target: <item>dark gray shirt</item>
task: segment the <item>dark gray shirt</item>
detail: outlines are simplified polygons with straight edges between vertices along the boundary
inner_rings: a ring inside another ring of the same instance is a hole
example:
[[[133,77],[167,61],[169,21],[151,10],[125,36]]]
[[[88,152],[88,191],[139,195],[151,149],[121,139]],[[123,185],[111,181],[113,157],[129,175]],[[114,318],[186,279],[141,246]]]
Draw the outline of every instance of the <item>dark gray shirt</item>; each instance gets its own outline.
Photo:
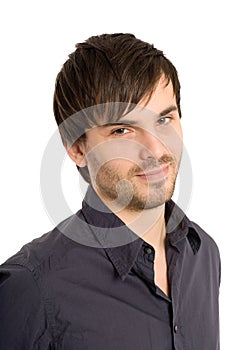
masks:
[[[156,253],[152,247],[128,229],[120,219],[106,208],[90,186],[81,210],[60,224],[52,231],[26,245],[15,255],[0,266],[0,350],[65,350],[104,350],[219,350],[219,314],[218,305],[220,274],[220,261],[218,248],[213,240],[197,225],[189,220],[171,200],[166,204],[165,219],[170,232],[167,232],[166,247],[168,270],[168,278],[172,297],[167,297],[154,282],[153,262]]]

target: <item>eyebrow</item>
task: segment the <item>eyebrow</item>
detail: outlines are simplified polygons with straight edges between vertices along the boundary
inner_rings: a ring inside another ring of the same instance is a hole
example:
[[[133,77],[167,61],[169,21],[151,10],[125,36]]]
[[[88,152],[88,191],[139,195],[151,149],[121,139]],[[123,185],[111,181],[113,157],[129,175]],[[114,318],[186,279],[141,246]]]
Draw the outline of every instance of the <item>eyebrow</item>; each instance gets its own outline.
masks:
[[[107,123],[101,126],[104,127],[114,126],[121,125],[137,125],[138,123],[138,121],[136,120],[131,120],[121,119],[117,122]],[[178,110],[177,106],[173,105],[170,106],[158,114],[158,117],[162,117],[170,113],[171,112],[176,111]]]
[[[161,117],[166,115],[173,111],[177,111],[178,109],[176,105],[172,105],[170,106],[164,110],[158,115],[161,116]]]
[[[132,120],[120,120],[119,122],[116,122],[108,123],[101,126],[106,127],[117,125],[115,126],[120,125],[134,125],[138,124],[138,121]]]

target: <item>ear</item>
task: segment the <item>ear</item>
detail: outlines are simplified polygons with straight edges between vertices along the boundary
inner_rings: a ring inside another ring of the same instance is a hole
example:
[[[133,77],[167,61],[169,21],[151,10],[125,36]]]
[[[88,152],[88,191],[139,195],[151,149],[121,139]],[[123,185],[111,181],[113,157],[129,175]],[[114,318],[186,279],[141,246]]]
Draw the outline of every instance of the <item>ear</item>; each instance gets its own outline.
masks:
[[[76,141],[73,145],[69,146],[67,146],[66,150],[69,156],[75,163],[77,165],[80,167],[85,167],[87,164],[85,154],[86,154],[85,149],[84,143],[80,141]]]

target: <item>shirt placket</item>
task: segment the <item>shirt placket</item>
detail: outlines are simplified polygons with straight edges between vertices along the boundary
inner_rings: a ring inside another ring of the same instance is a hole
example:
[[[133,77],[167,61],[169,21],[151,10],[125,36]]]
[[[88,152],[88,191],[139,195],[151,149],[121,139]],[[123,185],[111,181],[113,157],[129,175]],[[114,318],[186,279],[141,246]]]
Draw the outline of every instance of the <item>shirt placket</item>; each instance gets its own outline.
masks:
[[[167,241],[167,255],[168,273],[168,277],[170,285],[171,298],[172,302],[173,317],[172,322],[173,328],[173,332],[174,350],[184,350],[184,337],[182,320],[182,316],[180,312],[180,300],[182,300],[181,296],[182,292],[180,288],[182,275],[182,268],[183,264],[185,239],[182,240],[172,245]]]

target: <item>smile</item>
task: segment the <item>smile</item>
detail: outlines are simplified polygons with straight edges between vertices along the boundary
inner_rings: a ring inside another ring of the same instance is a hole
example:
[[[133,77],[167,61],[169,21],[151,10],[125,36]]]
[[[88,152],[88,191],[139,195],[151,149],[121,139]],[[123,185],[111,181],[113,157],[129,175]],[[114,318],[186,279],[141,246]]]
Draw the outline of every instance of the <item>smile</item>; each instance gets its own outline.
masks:
[[[142,180],[144,180],[150,182],[156,182],[164,180],[167,176],[169,171],[169,164],[167,164],[155,169],[150,171],[146,171],[141,174],[139,174],[136,176]]]

